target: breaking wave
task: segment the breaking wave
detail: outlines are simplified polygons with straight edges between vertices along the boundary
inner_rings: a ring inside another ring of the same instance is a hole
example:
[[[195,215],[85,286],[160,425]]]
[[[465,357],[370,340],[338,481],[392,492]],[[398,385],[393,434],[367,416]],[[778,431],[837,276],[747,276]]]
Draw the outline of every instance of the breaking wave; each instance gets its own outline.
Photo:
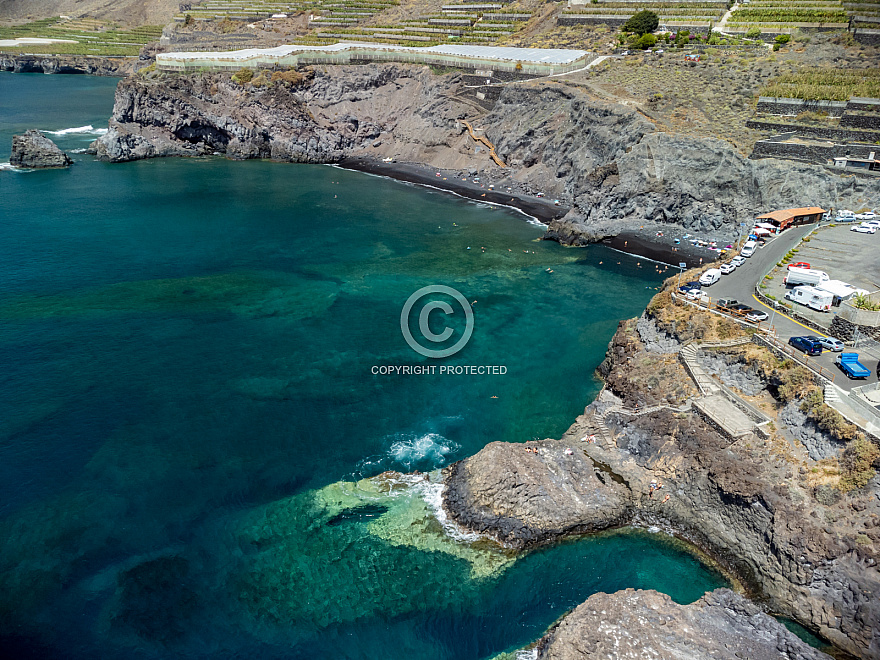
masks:
[[[53,135],[84,134],[104,135],[109,129],[103,128],[95,128],[91,125],[87,125],[85,126],[75,127],[63,129],[56,131],[44,130],[41,132]]]
[[[400,433],[390,437],[390,443],[384,453],[365,458],[359,464],[355,476],[359,478],[372,476],[387,471],[409,472],[416,471],[427,472],[440,468],[446,464],[450,456],[460,449],[459,445],[439,434],[429,433],[421,435]]]

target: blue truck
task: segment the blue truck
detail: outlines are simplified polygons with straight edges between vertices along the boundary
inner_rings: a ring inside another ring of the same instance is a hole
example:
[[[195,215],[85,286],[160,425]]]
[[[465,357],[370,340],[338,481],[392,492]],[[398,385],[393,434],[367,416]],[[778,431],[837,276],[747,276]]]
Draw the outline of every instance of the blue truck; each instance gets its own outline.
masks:
[[[846,373],[849,378],[855,379],[858,378],[866,378],[870,375],[870,371],[863,365],[859,361],[859,355],[856,353],[840,353],[834,362]]]

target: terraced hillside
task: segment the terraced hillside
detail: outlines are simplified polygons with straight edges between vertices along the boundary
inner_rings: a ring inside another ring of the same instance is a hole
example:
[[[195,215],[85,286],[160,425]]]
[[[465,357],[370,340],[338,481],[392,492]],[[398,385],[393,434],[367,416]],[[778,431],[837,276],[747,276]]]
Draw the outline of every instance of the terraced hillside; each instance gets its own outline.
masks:
[[[838,0],[799,0],[795,2],[788,0],[752,0],[747,4],[739,5],[732,13],[727,22],[727,29],[734,32],[739,31],[744,32],[755,26],[765,32],[791,32],[799,28],[848,29],[848,16],[843,4]]]
[[[29,43],[17,46],[2,46],[4,52],[22,52],[38,54],[63,54],[117,56],[136,56],[145,44],[159,39],[163,26],[145,26],[128,29],[121,29],[115,24],[91,18],[65,19],[54,17],[15,26],[0,27],[0,40],[24,38],[39,39],[56,39],[62,41],[50,43]]]
[[[727,0],[658,0],[654,1],[630,0],[600,0],[587,4],[572,2],[567,10],[562,15],[561,23],[569,25],[581,23],[592,24],[620,25],[638,11],[648,9],[655,12],[660,19],[660,29],[667,29],[674,31],[678,28],[707,28],[721,19],[728,8]]]
[[[535,0],[529,0],[512,3],[508,0],[450,2],[444,3],[440,0],[306,0],[299,2],[225,2],[221,0],[207,0],[201,3],[195,3],[175,17],[176,21],[190,24],[198,22],[236,21],[243,22],[275,17],[279,20],[293,14],[307,13],[310,32],[307,36],[294,39],[295,43],[331,43],[342,39],[349,40],[422,46],[450,43],[488,44],[502,42],[508,37],[520,31],[533,17],[532,5],[544,4]]]

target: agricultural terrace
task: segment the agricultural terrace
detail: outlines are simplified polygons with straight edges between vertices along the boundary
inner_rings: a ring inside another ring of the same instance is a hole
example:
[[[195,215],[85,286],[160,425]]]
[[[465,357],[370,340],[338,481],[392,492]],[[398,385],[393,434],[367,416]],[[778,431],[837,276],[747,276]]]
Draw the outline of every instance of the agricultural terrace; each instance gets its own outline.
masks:
[[[752,28],[759,28],[762,32],[789,33],[799,28],[825,28],[845,30],[848,26],[849,17],[842,3],[838,0],[798,0],[793,2],[789,0],[752,0],[747,4],[741,4],[732,13],[727,22],[727,30],[735,32],[745,32]]]
[[[874,68],[852,69],[811,68],[783,74],[769,82],[760,92],[761,96],[819,100],[845,101],[853,97],[880,98],[880,69]]]
[[[145,44],[158,40],[162,32],[162,26],[145,26],[122,30],[114,24],[89,18],[65,19],[54,17],[16,26],[0,26],[0,40],[26,38],[55,39],[64,41],[45,44],[36,44],[28,43],[17,46],[3,46],[2,51],[12,53],[96,55],[103,56],[136,56]]]
[[[728,9],[727,0],[688,0],[666,1],[618,0],[599,0],[589,4],[571,3],[570,8],[564,11],[561,17],[566,24],[584,23],[620,25],[637,12],[646,9],[652,11],[658,15],[661,30],[675,31],[679,28],[706,28],[720,20]]]

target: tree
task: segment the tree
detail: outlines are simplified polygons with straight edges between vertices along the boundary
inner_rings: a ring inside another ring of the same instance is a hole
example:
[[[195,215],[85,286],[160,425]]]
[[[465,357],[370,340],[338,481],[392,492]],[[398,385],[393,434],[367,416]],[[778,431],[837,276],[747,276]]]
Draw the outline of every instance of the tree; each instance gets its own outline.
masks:
[[[639,49],[646,50],[655,46],[657,41],[655,35],[648,33],[642,35],[639,39],[637,43]]]
[[[626,32],[633,32],[639,35],[653,32],[659,25],[659,19],[656,13],[648,10],[643,10],[633,15],[622,27],[622,30]]]
[[[756,39],[760,38],[761,33],[761,29],[757,27],[751,27],[747,32],[745,36],[749,39]]]

